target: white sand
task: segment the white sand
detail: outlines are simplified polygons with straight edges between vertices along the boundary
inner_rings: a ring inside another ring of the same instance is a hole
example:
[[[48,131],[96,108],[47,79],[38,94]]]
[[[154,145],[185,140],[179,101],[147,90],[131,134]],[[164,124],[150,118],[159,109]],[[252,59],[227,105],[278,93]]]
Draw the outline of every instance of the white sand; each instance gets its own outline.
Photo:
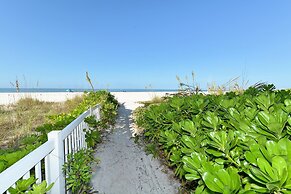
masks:
[[[50,102],[62,102],[75,97],[76,96],[84,94],[81,92],[76,92],[72,93],[68,92],[46,92],[44,93],[0,93],[0,105],[5,105],[12,104],[16,102],[20,99],[26,98],[30,98],[37,99],[41,101]]]
[[[60,102],[65,101],[67,100],[83,94],[82,92],[46,92],[44,93],[0,93],[0,105],[5,105],[14,103],[23,98],[30,98],[37,99],[41,101],[52,102]],[[138,105],[139,107],[138,101],[144,101],[149,100],[156,96],[163,96],[168,92],[112,92],[112,94],[116,96],[117,100],[122,104],[123,102],[126,108],[135,109]]]
[[[112,93],[116,98],[120,104],[124,104],[125,108],[133,110],[142,104],[140,104],[137,102],[143,101],[147,101],[152,99],[155,97],[160,97],[164,96],[168,93],[174,93],[172,92],[112,92]]]

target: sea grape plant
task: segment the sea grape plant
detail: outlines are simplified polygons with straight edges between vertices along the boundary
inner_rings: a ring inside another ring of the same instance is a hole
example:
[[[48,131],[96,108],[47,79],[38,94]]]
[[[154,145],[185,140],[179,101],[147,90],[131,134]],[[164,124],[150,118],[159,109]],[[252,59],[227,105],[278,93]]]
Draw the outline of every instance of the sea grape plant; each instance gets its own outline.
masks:
[[[45,180],[38,184],[36,183],[37,179],[35,179],[32,175],[31,177],[27,179],[23,179],[16,182],[15,188],[11,187],[8,190],[10,194],[26,194],[24,193],[33,194],[44,194],[46,193],[52,188],[53,184],[47,185],[47,183]]]
[[[66,175],[66,182],[67,190],[71,191],[73,194],[86,193],[92,193],[93,188],[90,186],[90,182],[92,175],[92,165],[94,162],[98,162],[98,160],[94,159],[94,154],[93,156],[94,151],[91,149],[82,149],[77,152],[73,154],[69,154],[67,157],[67,162],[63,165],[63,170]]]
[[[168,161],[168,165],[175,169],[175,173],[187,185],[189,190],[196,193],[243,193],[247,194],[258,193],[291,193],[291,186],[290,182],[291,174],[291,142],[290,138],[291,130],[291,90],[274,90],[274,86],[261,84],[248,89],[241,94],[230,92],[223,95],[204,95],[200,94],[186,95],[174,95],[157,104],[149,105],[139,109],[136,116],[137,124],[144,129],[144,136],[146,141],[161,151]]]

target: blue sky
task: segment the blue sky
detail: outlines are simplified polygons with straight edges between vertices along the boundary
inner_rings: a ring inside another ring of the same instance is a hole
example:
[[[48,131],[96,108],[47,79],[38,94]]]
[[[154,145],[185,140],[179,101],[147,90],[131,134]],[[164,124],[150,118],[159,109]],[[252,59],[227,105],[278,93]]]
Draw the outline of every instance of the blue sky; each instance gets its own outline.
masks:
[[[191,71],[195,72],[197,81],[202,88],[206,88],[207,84],[214,81],[220,85],[232,78],[239,76],[251,83],[262,81],[273,83],[279,88],[291,88],[291,1],[245,0],[238,1],[190,0],[79,0],[52,0],[48,1],[30,0],[0,0],[0,87],[10,87],[9,82],[18,78],[22,87],[35,87],[38,81],[38,87],[77,88],[88,88],[85,78],[85,71],[89,72],[96,88],[143,88],[151,83],[153,89],[164,88],[177,88],[176,74],[182,78],[186,76],[191,77]]]

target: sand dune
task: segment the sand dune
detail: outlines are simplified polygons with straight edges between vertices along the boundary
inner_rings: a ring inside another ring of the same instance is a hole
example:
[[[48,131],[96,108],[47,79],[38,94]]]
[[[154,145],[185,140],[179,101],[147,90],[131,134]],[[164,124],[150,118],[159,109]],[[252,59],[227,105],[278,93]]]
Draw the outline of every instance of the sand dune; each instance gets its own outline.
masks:
[[[42,93],[0,93],[0,105],[6,105],[14,103],[23,98],[30,98],[37,99],[41,101],[52,102],[60,102],[65,101],[67,100],[83,94],[82,92],[44,92]],[[112,94],[116,96],[117,100],[121,103],[124,103],[125,107],[127,107],[133,109],[137,107],[139,105],[135,102],[149,100],[156,96],[163,96],[168,92],[112,92]]]

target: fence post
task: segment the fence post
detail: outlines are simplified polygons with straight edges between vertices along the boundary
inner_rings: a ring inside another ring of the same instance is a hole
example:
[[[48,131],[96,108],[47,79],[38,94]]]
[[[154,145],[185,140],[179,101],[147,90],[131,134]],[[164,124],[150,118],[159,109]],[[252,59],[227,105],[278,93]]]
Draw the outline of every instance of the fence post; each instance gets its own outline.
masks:
[[[63,172],[62,169],[64,162],[64,145],[63,140],[62,140],[60,135],[60,131],[51,131],[48,135],[48,141],[54,141],[55,148],[48,156],[48,183],[54,183],[54,185],[50,191],[49,193],[54,194],[63,194],[66,192],[65,181],[65,177]]]

